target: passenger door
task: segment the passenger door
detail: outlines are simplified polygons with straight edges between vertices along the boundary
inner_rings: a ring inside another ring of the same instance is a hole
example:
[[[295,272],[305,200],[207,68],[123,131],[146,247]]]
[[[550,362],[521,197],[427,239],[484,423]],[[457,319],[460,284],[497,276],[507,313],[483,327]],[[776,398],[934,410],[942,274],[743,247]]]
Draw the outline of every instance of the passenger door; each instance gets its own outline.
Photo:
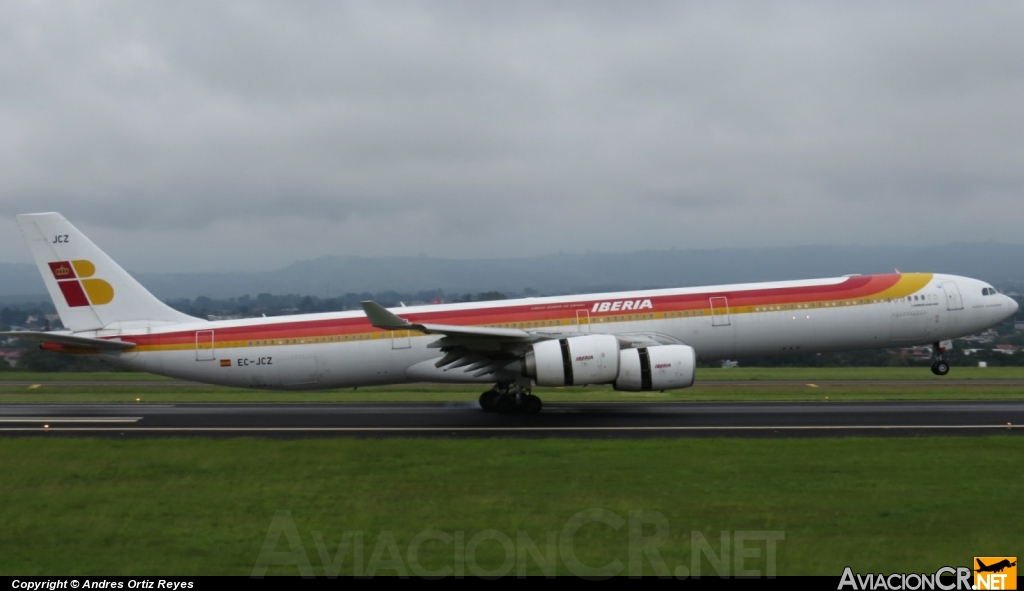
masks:
[[[964,309],[961,295],[955,282],[949,281],[941,284],[946,298],[947,306],[947,310],[951,311]]]
[[[710,297],[710,305],[712,317],[712,326],[731,326],[731,321],[728,301],[726,297]]]
[[[576,313],[578,332],[584,333],[588,333],[592,332],[591,329],[589,311],[586,309],[577,309]]]
[[[211,361],[215,359],[214,331],[209,330],[205,331],[197,331],[196,336],[196,361]]]

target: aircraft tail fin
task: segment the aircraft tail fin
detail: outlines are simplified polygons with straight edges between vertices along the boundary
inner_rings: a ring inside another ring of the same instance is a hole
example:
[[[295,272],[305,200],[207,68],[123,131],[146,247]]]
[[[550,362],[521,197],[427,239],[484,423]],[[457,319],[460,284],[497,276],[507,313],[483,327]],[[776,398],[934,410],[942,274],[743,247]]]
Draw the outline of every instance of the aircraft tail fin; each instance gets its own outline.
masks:
[[[104,329],[140,328],[200,320],[177,311],[157,299],[59,213],[18,214],[17,220],[31,250],[44,282],[65,327],[74,332]]]

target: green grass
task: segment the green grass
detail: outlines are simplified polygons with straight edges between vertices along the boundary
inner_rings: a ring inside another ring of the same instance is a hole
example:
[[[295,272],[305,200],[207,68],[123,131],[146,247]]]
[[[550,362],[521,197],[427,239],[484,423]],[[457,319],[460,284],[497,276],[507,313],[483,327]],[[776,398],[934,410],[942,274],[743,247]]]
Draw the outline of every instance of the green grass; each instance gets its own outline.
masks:
[[[660,552],[669,569],[691,565],[690,532],[701,532],[717,551],[721,531],[784,531],[777,548],[777,573],[838,575],[847,564],[857,572],[934,572],[939,566],[969,564],[973,555],[1020,555],[1019,525],[1013,517],[1024,494],[1024,437],[996,436],[973,438],[823,439],[530,440],[336,439],[284,441],[253,439],[150,439],[121,441],[82,439],[0,439],[0,575],[251,574],[275,512],[288,510],[316,574],[324,574],[312,532],[319,532],[333,556],[344,531],[363,531],[364,563],[370,561],[376,543],[391,534],[406,567],[409,543],[420,531],[463,532],[465,542],[484,530],[498,530],[515,542],[523,531],[543,549],[547,531],[561,539],[565,523],[581,510],[603,509],[628,521],[631,510],[664,514],[670,533]],[[592,523],[579,530],[573,549],[584,564],[629,563],[629,528]],[[432,540],[420,546],[419,563],[431,569],[455,565],[454,548]],[[502,563],[503,548],[493,540],[479,545],[475,562],[492,570]],[[747,568],[766,569],[763,541],[760,557],[747,560]],[[273,567],[269,573],[298,574],[295,567]],[[352,574],[351,550],[341,572]],[[524,561],[531,573],[539,572],[532,559]],[[570,572],[561,556],[557,572]],[[288,551],[285,535],[275,549]],[[715,574],[705,560],[703,574]]]
[[[761,381],[784,380],[865,380],[909,380],[938,383],[946,379],[971,380],[1024,379],[1024,367],[1007,366],[1009,367],[953,367],[947,377],[934,376],[927,367],[855,367],[833,368],[742,368],[714,369],[702,368],[697,370],[697,380],[754,380]]]
[[[608,386],[557,388],[537,388],[533,391],[547,402],[726,401],[790,401],[1024,399],[1024,388],[1009,380],[1024,379],[1024,368],[992,368],[993,374],[956,369],[958,379],[989,379],[984,383],[961,385],[931,375],[927,369],[866,369],[756,369],[700,370],[695,386],[689,389],[640,393],[617,392]],[[37,374],[28,386],[0,381],[0,403],[32,402],[75,403],[95,402],[146,403],[285,402],[473,402],[487,386],[479,385],[464,386],[419,384],[351,389],[281,392],[182,384],[160,378],[141,384],[113,384],[91,385],[88,380],[79,385],[61,385],[53,382],[65,380],[75,381],[79,375],[144,376],[148,374]],[[873,380],[902,380],[897,383],[871,383]]]
[[[934,376],[927,367],[898,367],[794,368],[701,368],[697,369],[697,382],[729,380],[745,381],[838,380],[910,380],[939,383],[945,379],[974,380],[1024,379],[1024,367],[953,367],[948,378]],[[10,371],[0,373],[0,384],[6,381],[106,381],[170,381],[170,378],[137,372],[58,372],[46,373]]]
[[[45,385],[38,388],[0,386],[0,403],[241,403],[245,402],[266,403],[415,403],[476,402],[483,388],[447,387],[382,387],[354,390],[340,390],[297,392],[271,392],[209,387],[70,387]],[[945,386],[842,384],[813,387],[806,385],[781,386],[777,385],[698,386],[677,391],[637,393],[617,392],[608,387],[554,389],[550,388],[537,388],[533,391],[546,402],[684,402],[814,401],[831,402],[868,400],[1024,400],[1024,387],[1011,385]]]
[[[6,381],[38,381],[42,382],[51,381],[138,381],[142,380],[155,382],[164,381],[171,381],[171,378],[146,373],[134,372],[35,372],[7,371],[0,373],[0,384]]]

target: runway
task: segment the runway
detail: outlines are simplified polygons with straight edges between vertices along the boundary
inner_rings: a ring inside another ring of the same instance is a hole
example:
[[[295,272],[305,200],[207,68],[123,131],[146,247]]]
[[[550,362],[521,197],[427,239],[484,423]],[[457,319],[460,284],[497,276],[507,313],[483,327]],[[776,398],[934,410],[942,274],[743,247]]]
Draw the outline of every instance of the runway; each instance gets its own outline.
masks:
[[[696,387],[739,387],[750,386],[754,387],[777,386],[785,387],[806,386],[810,383],[820,386],[877,386],[912,387],[1018,386],[1024,387],[1024,379],[957,379],[937,378],[935,379],[903,380],[774,380],[703,380],[696,383]],[[44,385],[48,387],[88,387],[159,388],[216,387],[208,384],[183,380],[48,380],[44,381],[22,380],[0,380],[0,387],[28,387],[38,385]]]
[[[470,403],[307,404],[0,404],[0,436],[157,437],[201,436],[226,437],[250,436],[288,438],[323,437],[566,437],[585,438],[700,437],[821,437],[1022,434],[1024,423],[1024,401],[874,402],[551,403],[538,415],[486,413]]]

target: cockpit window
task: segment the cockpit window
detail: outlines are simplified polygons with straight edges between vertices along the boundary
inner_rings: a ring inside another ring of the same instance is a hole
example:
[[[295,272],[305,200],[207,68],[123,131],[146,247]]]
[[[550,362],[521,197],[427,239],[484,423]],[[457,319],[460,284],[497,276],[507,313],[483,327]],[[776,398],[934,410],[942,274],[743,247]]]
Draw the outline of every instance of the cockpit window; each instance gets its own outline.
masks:
[[[990,287],[985,287],[987,288],[983,288],[982,293],[983,296],[994,295],[998,292],[995,289]]]

